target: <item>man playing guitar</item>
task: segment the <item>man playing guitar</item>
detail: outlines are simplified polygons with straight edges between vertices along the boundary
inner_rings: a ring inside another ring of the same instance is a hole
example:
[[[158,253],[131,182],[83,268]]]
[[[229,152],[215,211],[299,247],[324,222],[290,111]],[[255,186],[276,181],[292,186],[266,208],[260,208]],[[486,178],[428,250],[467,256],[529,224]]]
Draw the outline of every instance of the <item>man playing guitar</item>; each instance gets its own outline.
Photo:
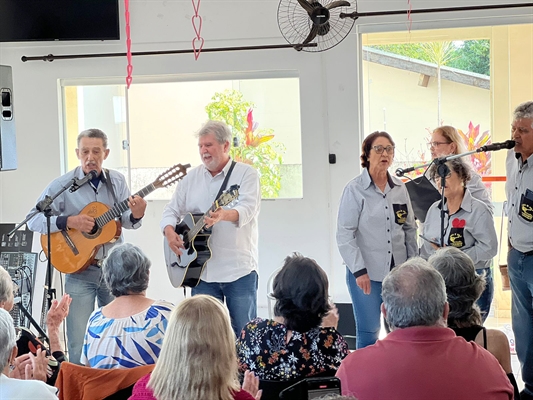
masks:
[[[80,166],[52,181],[44,191],[38,201],[42,201],[46,196],[52,196],[76,177],[81,179],[92,171],[96,171],[96,177],[74,192],[64,191],[51,203],[51,233],[72,230],[76,230],[85,234],[91,233],[95,227],[95,218],[89,214],[80,214],[83,208],[92,202],[100,202],[110,207],[126,198],[129,209],[122,214],[120,220],[123,227],[129,229],[138,229],[141,225],[141,220],[144,215],[147,203],[141,196],[132,196],[124,177],[120,172],[112,170],[103,170],[102,165],[110,151],[107,147],[107,135],[99,129],[88,129],[78,134],[76,154],[80,162]],[[67,274],[65,280],[65,290],[72,298],[67,323],[68,355],[71,362],[79,363],[88,318],[94,309],[95,299],[99,300],[97,306],[102,307],[114,299],[101,278],[101,264],[113,245],[124,241],[121,233],[115,243],[106,243],[99,247],[91,265],[77,273]],[[32,231],[47,235],[46,218],[44,213],[37,213],[27,224]],[[66,261],[54,258],[52,249],[52,263],[60,270],[59,265]],[[32,208],[30,214],[35,212],[37,208]]]
[[[201,279],[197,286],[192,288],[192,294],[209,294],[226,303],[230,313],[233,330],[238,335],[245,324],[256,317],[257,307],[258,228],[257,222],[260,206],[260,189],[258,173],[252,166],[238,162],[232,162],[229,153],[232,136],[227,124],[216,121],[208,121],[198,132],[198,143],[202,164],[192,169],[178,185],[172,199],[165,207],[160,225],[170,248],[179,258],[185,250],[183,240],[175,231],[176,226],[186,213],[203,213],[211,207],[227,176],[226,189],[233,185],[239,185],[239,195],[237,204],[230,209],[222,207],[210,212],[205,219],[208,228],[212,230],[209,243],[211,254],[201,275]]]

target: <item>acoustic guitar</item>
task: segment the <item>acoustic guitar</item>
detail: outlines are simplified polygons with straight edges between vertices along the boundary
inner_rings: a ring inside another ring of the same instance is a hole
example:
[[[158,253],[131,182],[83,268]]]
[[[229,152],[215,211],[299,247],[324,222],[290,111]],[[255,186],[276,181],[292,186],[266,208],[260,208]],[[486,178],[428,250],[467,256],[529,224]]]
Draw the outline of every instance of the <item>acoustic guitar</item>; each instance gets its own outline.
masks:
[[[211,229],[205,229],[206,224],[205,219],[211,211],[215,211],[221,207],[228,205],[238,198],[239,194],[239,185],[233,185],[219,196],[208,211],[203,214],[197,214],[187,213],[179,224],[176,226],[175,231],[182,239],[184,243],[184,248],[182,255],[178,256],[171,250],[165,237],[164,240],[164,252],[168,275],[172,285],[176,288],[182,286],[193,287],[197,286],[200,281],[200,277],[207,262],[211,257],[211,251],[209,244],[211,233]]]
[[[87,233],[74,229],[56,232],[50,234],[52,265],[61,272],[69,274],[83,271],[92,264],[99,248],[106,243],[114,243],[121,235],[121,224],[119,219],[124,212],[128,210],[128,198],[111,208],[100,202],[93,202],[84,207],[80,213],[95,218],[95,225],[92,231]],[[135,194],[143,198],[147,195],[159,188],[166,187],[184,178],[190,165],[177,164],[158,176],[156,180]],[[48,250],[47,239],[48,235],[41,235],[41,245],[46,255]]]

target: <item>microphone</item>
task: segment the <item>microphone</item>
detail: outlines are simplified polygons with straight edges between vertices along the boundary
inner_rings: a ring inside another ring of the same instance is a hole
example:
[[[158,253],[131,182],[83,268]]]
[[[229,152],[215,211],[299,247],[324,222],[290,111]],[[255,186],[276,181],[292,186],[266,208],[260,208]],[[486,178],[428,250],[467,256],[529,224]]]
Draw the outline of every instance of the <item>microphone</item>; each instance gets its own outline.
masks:
[[[476,150],[476,152],[482,152],[495,151],[503,149],[512,149],[515,145],[515,141],[513,140],[506,140],[508,141],[497,143],[495,143],[488,145],[483,146]]]
[[[94,170],[92,170],[81,179],[74,178],[76,179],[68,191],[72,193],[78,190],[78,189],[89,181],[97,177],[97,172]]]
[[[400,168],[396,169],[395,174],[399,177],[403,177],[404,175],[405,174],[411,172],[420,167],[411,167],[404,169]]]

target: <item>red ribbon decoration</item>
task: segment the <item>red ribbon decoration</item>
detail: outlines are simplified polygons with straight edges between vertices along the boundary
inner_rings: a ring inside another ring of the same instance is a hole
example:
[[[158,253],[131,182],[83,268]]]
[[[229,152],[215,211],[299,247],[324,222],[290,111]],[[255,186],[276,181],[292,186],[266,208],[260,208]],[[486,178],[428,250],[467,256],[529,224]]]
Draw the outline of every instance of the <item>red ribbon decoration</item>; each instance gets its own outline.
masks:
[[[193,28],[196,36],[192,40],[192,44],[195,60],[198,60],[199,57],[204,44],[204,40],[201,36],[202,22],[202,18],[199,13],[200,4],[201,0],[192,0],[193,10],[194,8],[194,14],[191,19]]]
[[[125,10],[126,32],[126,36],[127,58],[127,75],[126,79],[127,89],[129,89],[132,82],[132,76],[133,68],[132,64],[131,43],[130,21],[129,4],[129,0],[125,0]]]
[[[407,14],[408,24],[409,22],[408,29],[409,33],[411,32],[412,24],[412,16],[411,18],[412,5],[410,0],[407,0],[408,6]]]

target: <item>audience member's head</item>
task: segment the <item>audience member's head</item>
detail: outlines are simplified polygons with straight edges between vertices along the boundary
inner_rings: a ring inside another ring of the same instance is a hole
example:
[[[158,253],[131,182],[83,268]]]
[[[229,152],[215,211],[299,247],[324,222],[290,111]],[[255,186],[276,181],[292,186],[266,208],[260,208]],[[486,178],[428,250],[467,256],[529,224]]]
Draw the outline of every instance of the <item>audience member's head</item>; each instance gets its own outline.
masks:
[[[124,243],[113,248],[106,259],[103,266],[103,276],[107,286],[113,295],[117,297],[130,294],[137,294],[145,292],[148,286],[149,280],[149,270],[151,265],[150,261],[140,248],[129,243]]]
[[[320,325],[322,319],[330,309],[328,294],[328,282],[327,275],[315,261],[300,254],[295,253],[285,259],[283,267],[274,279],[272,296],[276,299],[274,311],[275,316],[282,317],[287,328],[299,332],[306,332]]]
[[[235,336],[232,330],[228,311],[222,303],[213,297],[204,295],[196,295],[182,301],[173,311],[170,318],[160,355],[148,384],[157,399],[178,399],[233,400],[232,391],[239,391],[238,376],[238,367],[235,346]]]
[[[346,396],[335,394],[333,395],[326,395],[316,398],[316,400],[357,400],[357,398],[350,396]]]
[[[430,257],[428,261],[443,277],[445,282],[448,300],[450,307],[448,318],[448,325],[455,328],[466,327],[474,325],[482,325],[482,320],[479,308],[475,303],[481,295],[485,287],[485,281],[484,277],[477,275],[473,261],[466,253],[454,247],[445,247],[438,250]]]
[[[445,284],[441,275],[426,261],[418,257],[414,257],[395,268],[384,278],[382,285],[382,309],[391,329],[398,329],[419,326],[446,326],[446,319],[448,311]]]
[[[17,353],[13,353],[16,345],[16,337],[13,320],[7,311],[3,309],[0,309],[0,373],[9,365],[10,361]]]
[[[13,307],[13,285],[11,277],[7,271],[2,267],[0,265],[0,307],[10,312]]]

